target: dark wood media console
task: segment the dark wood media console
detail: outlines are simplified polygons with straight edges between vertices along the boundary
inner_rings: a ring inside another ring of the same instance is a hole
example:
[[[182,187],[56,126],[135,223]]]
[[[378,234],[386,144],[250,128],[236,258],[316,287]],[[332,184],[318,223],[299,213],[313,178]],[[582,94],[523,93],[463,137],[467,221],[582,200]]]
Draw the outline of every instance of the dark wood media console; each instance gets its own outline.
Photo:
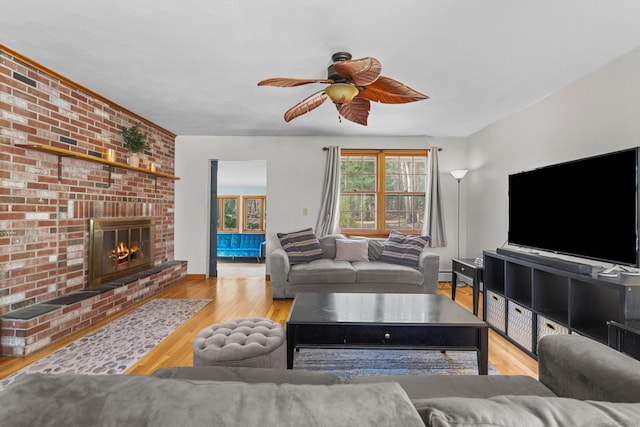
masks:
[[[515,258],[490,251],[484,251],[484,284],[485,290],[483,315],[490,327],[533,356],[537,358],[537,342],[543,336],[551,334],[574,333],[608,344],[608,321],[622,323],[640,318],[640,278],[636,276],[598,277],[597,273],[589,274],[580,274],[537,263],[530,259]]]

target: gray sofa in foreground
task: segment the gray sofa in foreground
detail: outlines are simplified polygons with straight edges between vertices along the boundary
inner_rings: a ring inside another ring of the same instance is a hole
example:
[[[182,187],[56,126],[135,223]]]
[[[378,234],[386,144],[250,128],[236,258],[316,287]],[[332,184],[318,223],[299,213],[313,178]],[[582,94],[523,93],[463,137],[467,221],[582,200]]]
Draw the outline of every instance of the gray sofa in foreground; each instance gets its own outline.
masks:
[[[368,261],[344,261],[336,260],[336,239],[347,239],[345,235],[337,234],[318,238],[322,251],[322,258],[308,263],[290,265],[286,251],[280,247],[271,252],[268,259],[270,271],[272,297],[276,299],[294,298],[297,292],[322,292],[333,293],[340,292],[363,293],[437,293],[439,267],[439,255],[431,252],[426,248],[419,257],[417,269],[401,265],[387,263],[378,261],[386,239],[357,237],[360,240],[364,239],[369,242]]]
[[[181,367],[161,369],[151,376],[110,375],[54,375],[32,374],[22,376],[0,393],[0,424],[14,426],[104,426],[108,425],[199,426],[409,426],[516,426],[520,427],[537,426],[640,426],[640,362],[587,338],[573,335],[557,335],[542,338],[539,345],[539,381],[527,376],[453,376],[443,375],[358,377],[346,382],[332,375],[318,372],[257,368],[221,367]]]

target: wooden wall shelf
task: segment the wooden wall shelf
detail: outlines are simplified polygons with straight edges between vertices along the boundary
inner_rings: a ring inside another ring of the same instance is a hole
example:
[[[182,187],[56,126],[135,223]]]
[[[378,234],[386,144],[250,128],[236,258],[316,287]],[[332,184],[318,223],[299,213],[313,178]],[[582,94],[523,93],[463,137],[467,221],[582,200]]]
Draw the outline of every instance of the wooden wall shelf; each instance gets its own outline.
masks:
[[[111,185],[111,174],[113,168],[121,168],[147,174],[153,176],[155,180],[158,177],[174,180],[179,180],[179,177],[156,171],[152,171],[144,168],[136,167],[123,163],[107,161],[103,158],[71,151],[51,146],[39,144],[17,144],[14,146],[22,148],[43,152],[58,156],[58,181],[60,182],[61,178],[62,166],[61,162],[63,157],[69,157],[105,165],[109,167],[109,185]]]

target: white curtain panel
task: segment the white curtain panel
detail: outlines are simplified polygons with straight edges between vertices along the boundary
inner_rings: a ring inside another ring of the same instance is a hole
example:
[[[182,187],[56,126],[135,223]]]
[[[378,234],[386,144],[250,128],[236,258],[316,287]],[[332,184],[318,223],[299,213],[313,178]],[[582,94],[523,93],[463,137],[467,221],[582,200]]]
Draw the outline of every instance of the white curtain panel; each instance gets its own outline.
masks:
[[[340,186],[340,150],[338,146],[327,147],[327,156],[321,205],[318,217],[315,231],[318,236],[322,236],[339,233],[339,208]]]
[[[425,215],[421,234],[430,236],[429,247],[443,247],[447,246],[444,218],[444,212],[440,184],[438,158],[438,147],[432,145],[429,152],[429,158],[427,175],[426,194],[425,192],[427,209],[425,209]]]

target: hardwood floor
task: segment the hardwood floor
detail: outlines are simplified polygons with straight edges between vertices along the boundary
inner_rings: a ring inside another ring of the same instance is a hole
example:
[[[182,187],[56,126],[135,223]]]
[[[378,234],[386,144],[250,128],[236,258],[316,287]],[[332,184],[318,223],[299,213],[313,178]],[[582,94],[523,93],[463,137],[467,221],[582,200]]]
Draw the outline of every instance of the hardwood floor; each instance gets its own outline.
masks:
[[[160,368],[175,366],[192,366],[192,341],[196,334],[206,326],[229,319],[244,317],[264,317],[279,322],[284,326],[293,300],[271,300],[269,286],[264,277],[264,264],[220,263],[217,279],[207,279],[197,276],[191,276],[182,282],[152,298],[193,299],[209,299],[213,301],[185,323],[126,372],[130,374],[149,374]],[[489,363],[501,374],[511,374],[526,375],[537,378],[537,362],[494,332],[490,330],[489,339]],[[0,357],[0,378],[3,378],[115,319],[133,310],[149,300],[146,300],[85,330],[24,358],[14,358]],[[471,311],[471,287],[457,289],[455,301]],[[450,296],[450,287],[448,283],[440,283],[439,292]]]

